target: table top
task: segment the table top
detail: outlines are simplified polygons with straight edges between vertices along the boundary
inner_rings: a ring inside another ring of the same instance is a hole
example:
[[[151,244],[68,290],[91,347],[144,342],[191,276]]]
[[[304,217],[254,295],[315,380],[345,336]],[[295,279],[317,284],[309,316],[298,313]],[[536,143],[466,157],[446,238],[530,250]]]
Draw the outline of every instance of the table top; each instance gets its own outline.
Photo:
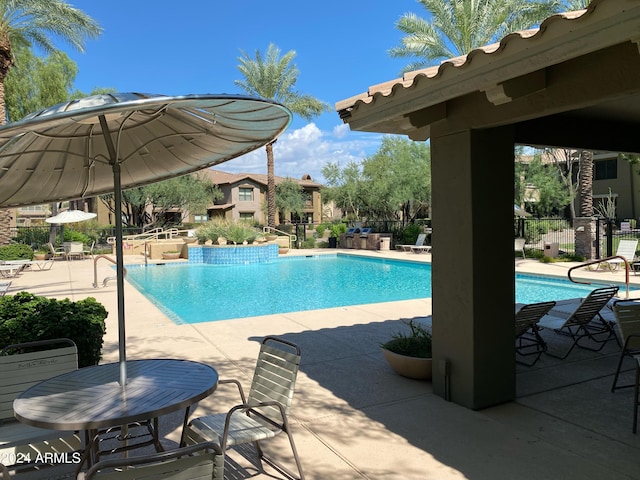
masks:
[[[25,391],[14,400],[14,413],[16,418],[23,423],[42,428],[61,430],[91,430],[149,419],[185,408],[213,393],[217,387],[218,375],[215,369],[207,365],[192,361],[171,359],[127,360],[128,383],[124,388],[119,385],[119,363],[113,363],[82,368],[38,383]]]

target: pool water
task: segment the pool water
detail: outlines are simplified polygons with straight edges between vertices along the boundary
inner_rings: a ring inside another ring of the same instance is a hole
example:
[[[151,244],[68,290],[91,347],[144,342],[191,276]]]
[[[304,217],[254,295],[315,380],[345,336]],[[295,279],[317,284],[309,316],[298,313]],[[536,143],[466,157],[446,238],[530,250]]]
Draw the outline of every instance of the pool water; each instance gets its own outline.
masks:
[[[195,323],[253,316],[431,297],[431,265],[423,263],[342,255],[318,255],[305,257],[290,257],[263,264],[229,265],[174,264],[128,267],[126,279],[176,323]],[[596,286],[574,284],[566,280],[526,275],[516,275],[516,302],[525,303],[583,297]]]

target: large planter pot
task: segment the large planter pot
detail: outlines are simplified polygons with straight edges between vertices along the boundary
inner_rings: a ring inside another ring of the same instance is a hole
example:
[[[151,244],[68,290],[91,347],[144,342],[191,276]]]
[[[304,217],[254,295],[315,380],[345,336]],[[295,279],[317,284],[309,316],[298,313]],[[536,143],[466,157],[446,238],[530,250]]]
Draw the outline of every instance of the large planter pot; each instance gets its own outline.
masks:
[[[432,358],[422,358],[405,356],[390,351],[383,348],[382,351],[386,359],[395,372],[404,377],[415,379],[430,380],[432,377]]]
[[[165,259],[176,259],[180,258],[180,253],[178,252],[173,252],[169,253],[166,252],[162,253],[162,258]]]

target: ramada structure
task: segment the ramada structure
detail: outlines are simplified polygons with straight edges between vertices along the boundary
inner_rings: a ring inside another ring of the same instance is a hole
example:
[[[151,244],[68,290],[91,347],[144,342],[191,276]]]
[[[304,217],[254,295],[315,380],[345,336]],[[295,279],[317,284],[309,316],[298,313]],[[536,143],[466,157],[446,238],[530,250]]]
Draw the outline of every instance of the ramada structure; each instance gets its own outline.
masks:
[[[433,282],[434,392],[468,408],[480,409],[515,398],[513,210],[513,181],[514,145],[519,144],[587,149],[640,154],[640,0],[593,0],[586,10],[555,15],[542,22],[539,29],[510,34],[496,44],[474,50],[462,57],[450,59],[435,67],[408,73],[402,78],[371,86],[367,92],[336,103],[336,111],[352,130],[405,135],[416,141],[431,141],[433,211]]]

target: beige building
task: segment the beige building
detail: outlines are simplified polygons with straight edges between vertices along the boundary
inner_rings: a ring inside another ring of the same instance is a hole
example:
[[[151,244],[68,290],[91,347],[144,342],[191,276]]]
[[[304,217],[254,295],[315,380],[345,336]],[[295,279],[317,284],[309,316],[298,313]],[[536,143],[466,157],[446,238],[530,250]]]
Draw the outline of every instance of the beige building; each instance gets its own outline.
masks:
[[[234,174],[212,169],[207,169],[200,172],[206,174],[218,187],[223,193],[223,198],[207,208],[207,214],[191,215],[190,222],[199,223],[215,218],[240,219],[256,222],[262,224],[266,223],[266,210],[267,175],[263,174],[242,173]],[[300,179],[291,179],[299,184],[303,189],[306,200],[306,207],[300,218],[293,218],[291,214],[287,213],[285,218],[279,218],[280,211],[276,215],[276,223],[319,223],[322,219],[322,202],[320,192],[321,184],[313,181],[309,175],[305,175]],[[287,178],[275,176],[276,186]]]

